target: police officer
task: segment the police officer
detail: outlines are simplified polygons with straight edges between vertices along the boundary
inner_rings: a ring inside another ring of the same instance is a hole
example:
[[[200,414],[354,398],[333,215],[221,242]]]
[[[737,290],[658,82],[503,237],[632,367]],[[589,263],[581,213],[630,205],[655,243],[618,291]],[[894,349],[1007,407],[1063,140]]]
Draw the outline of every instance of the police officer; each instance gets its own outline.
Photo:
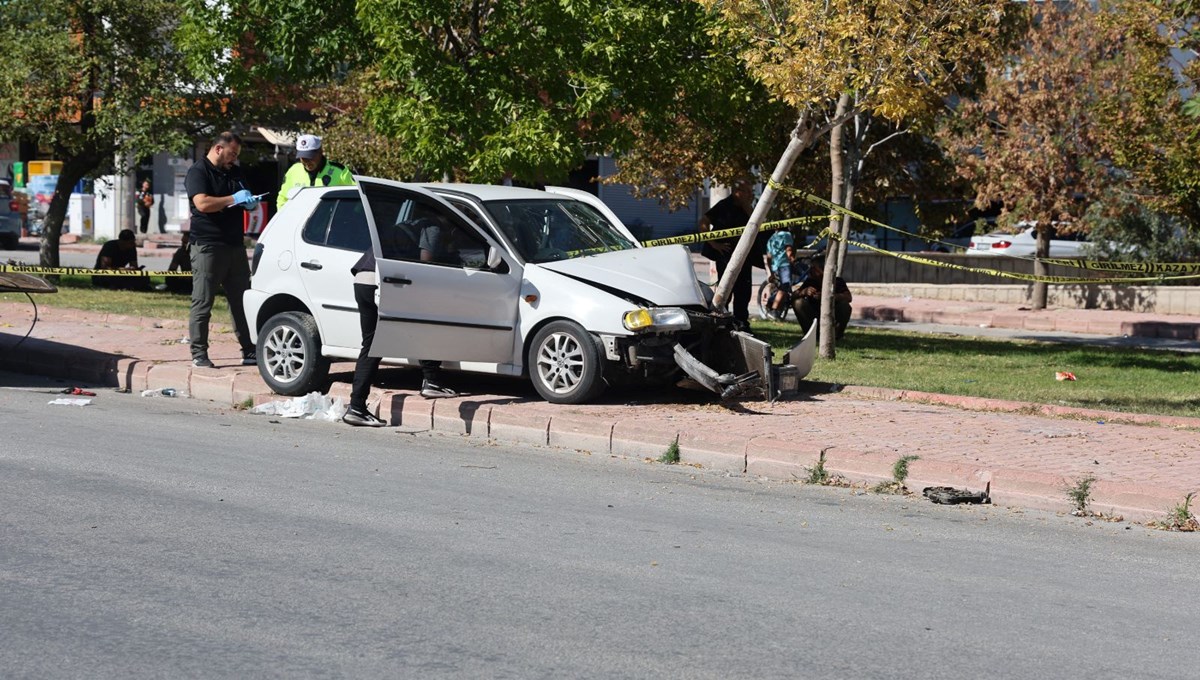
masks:
[[[289,192],[298,187],[354,185],[352,173],[346,166],[327,159],[323,154],[321,138],[313,135],[299,135],[296,144],[296,154],[298,161],[290,167],[286,174],[277,198],[277,209],[281,209],[287,202]]]

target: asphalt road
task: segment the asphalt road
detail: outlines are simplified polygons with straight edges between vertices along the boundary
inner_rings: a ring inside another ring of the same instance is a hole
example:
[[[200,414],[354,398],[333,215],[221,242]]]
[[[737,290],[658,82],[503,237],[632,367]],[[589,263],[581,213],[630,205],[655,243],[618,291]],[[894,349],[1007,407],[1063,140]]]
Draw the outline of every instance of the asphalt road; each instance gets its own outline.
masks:
[[[3,678],[955,678],[1192,678],[1198,669],[1196,536],[1006,509],[931,506],[922,500],[732,477],[692,468],[546,449],[500,446],[419,432],[353,429],[339,424],[278,420],[185,400],[101,392],[87,407],[49,406],[56,383],[0,373],[0,652]]]

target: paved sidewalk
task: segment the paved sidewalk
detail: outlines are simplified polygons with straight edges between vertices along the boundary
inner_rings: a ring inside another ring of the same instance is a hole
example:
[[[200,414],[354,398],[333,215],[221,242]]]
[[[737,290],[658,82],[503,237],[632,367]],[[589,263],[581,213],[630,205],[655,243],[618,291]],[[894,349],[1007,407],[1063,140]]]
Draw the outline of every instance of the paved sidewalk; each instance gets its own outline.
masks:
[[[1157,314],[1107,310],[1054,308],[1036,311],[1024,306],[981,302],[951,302],[927,299],[856,296],[854,302],[854,318],[869,320],[928,323],[961,326],[968,326],[1095,334],[1106,336],[1129,336],[1193,340],[1200,340],[1200,316]]]
[[[925,485],[951,485],[981,490],[990,480],[995,503],[1067,512],[1066,486],[1081,477],[1094,476],[1093,509],[1139,519],[1160,516],[1200,486],[1200,419],[1143,416],[867,388],[851,388],[838,393],[818,392],[775,404],[754,401],[725,407],[702,395],[678,391],[612,394],[604,404],[559,407],[532,399],[532,390],[519,381],[478,378],[490,393],[430,402],[417,396],[418,374],[407,369],[385,369],[383,383],[410,389],[376,389],[371,398],[380,415],[398,427],[586,450],[598,454],[658,458],[677,438],[683,462],[726,471],[782,479],[804,479],[825,450],[827,469],[857,483],[889,480],[893,463],[904,454],[921,456],[910,467],[909,488],[919,491]],[[223,404],[280,399],[269,392],[254,368],[241,367],[233,335],[215,326],[211,354],[218,369],[193,369],[180,339],[186,334],[186,322],[99,314],[43,307],[32,335],[16,351],[12,349],[33,318],[28,304],[0,303],[0,369],[59,377],[65,385],[122,387],[135,391],[171,387]],[[340,379],[348,380],[352,363],[334,365]],[[330,393],[347,397],[349,385],[337,381]]]

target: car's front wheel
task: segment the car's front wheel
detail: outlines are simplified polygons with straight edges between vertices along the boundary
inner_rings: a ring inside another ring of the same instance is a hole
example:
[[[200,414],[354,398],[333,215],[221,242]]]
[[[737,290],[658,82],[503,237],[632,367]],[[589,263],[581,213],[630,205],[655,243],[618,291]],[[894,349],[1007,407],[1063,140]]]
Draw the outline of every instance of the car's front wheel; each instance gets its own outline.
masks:
[[[601,364],[603,358],[598,341],[582,327],[572,321],[560,320],[548,324],[538,331],[530,345],[527,361],[530,376],[535,388],[542,397],[551,403],[576,404],[585,402],[601,393],[605,386]]]
[[[256,351],[260,374],[271,389],[278,394],[290,396],[304,395],[323,386],[328,377],[330,361],[321,354],[321,342],[316,322],[310,314],[299,312],[284,312],[275,315],[268,320],[259,333]]]

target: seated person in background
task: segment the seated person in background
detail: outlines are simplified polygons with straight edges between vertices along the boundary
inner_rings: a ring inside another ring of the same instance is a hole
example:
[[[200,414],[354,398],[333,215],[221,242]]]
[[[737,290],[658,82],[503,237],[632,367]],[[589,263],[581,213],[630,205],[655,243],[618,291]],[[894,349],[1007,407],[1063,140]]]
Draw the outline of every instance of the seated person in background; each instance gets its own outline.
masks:
[[[811,325],[819,320],[821,308],[821,291],[823,280],[825,258],[823,253],[819,253],[810,258],[808,275],[798,286],[799,290],[794,303],[794,308],[803,332],[806,334]],[[852,294],[842,277],[836,277],[834,283],[833,299],[834,309],[836,340],[840,340],[844,337],[845,331],[852,314]]]
[[[126,269],[139,270],[135,236],[133,230],[125,229],[120,232],[117,239],[105,242],[99,251],[94,269]],[[97,287],[130,290],[149,290],[149,279],[144,276],[93,276],[93,285]]]
[[[191,262],[189,249],[190,239],[190,231],[181,231],[181,245],[174,253],[168,271],[174,271],[191,272]],[[165,277],[166,289],[173,293],[181,293],[190,295],[192,291],[192,277],[188,276]]]
[[[789,230],[780,230],[773,234],[767,242],[766,253],[769,260],[769,270],[775,278],[777,287],[776,292],[769,304],[769,314],[777,321],[782,320],[786,312],[785,304],[789,302],[791,297],[792,275],[795,258],[794,253],[794,237]]]

